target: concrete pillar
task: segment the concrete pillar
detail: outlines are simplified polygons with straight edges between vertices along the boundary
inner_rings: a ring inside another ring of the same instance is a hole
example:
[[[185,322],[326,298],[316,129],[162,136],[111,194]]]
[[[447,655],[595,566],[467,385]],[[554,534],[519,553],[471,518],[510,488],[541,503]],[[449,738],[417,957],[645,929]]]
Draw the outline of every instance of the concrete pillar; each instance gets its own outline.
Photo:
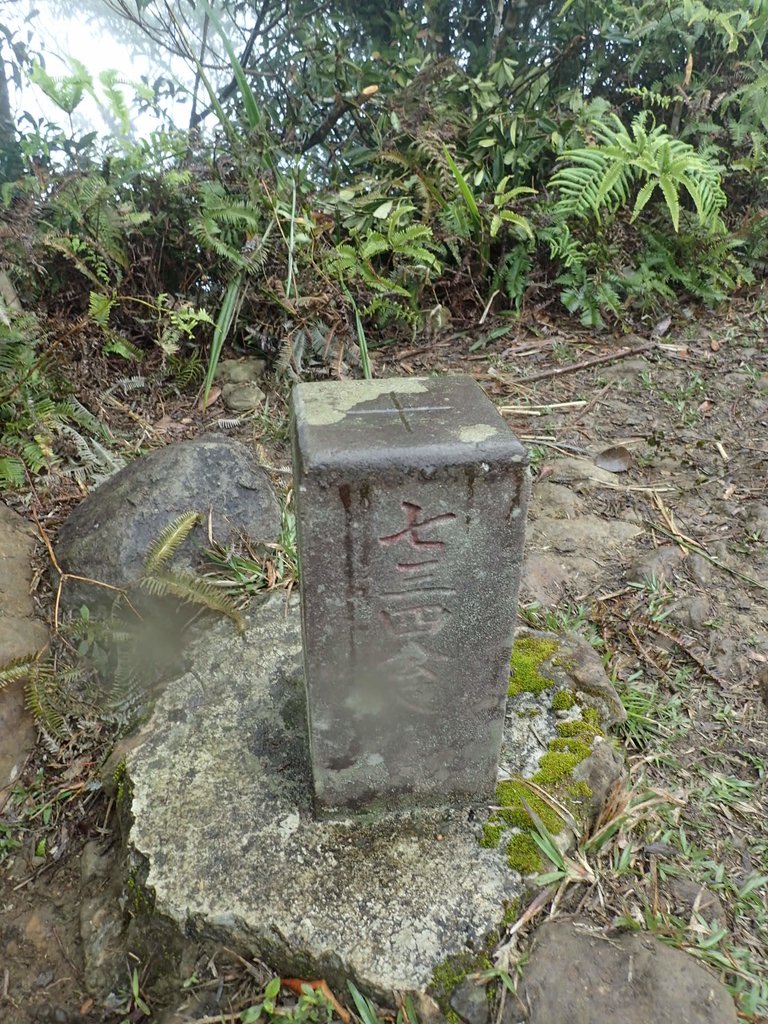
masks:
[[[464,376],[298,384],[293,391],[294,471],[301,577],[304,650],[311,754],[317,817],[487,801],[493,796],[502,732],[529,490],[528,455],[476,382]]]

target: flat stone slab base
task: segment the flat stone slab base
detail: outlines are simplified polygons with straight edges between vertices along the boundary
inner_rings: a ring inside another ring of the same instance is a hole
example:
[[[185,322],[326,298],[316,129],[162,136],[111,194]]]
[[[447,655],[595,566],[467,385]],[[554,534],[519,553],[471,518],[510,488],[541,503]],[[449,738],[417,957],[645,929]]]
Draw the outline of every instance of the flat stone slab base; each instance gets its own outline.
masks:
[[[308,978],[324,977],[337,986],[349,977],[375,997],[391,1000],[393,991],[419,992],[428,987],[434,968],[453,954],[477,953],[502,920],[506,904],[521,893],[522,879],[508,868],[503,850],[482,848],[477,841],[488,808],[410,813],[377,820],[314,821],[311,809],[311,778],[306,729],[299,604],[274,597],[251,614],[245,635],[239,638],[228,621],[215,624],[195,646],[191,671],[168,685],[126,762],[132,797],[129,848],[148,868],[146,886],[154,893],[156,913],[171,920],[187,938],[218,940],[242,952],[260,956],[281,973]]]

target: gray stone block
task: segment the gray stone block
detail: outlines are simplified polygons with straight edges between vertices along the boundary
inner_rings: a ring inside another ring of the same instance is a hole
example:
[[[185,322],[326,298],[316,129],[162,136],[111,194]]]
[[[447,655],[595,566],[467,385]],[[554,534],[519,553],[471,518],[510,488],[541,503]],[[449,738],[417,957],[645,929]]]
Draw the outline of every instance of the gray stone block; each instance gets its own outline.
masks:
[[[305,661],[316,814],[329,817],[358,812],[460,804],[492,797],[501,740],[529,487],[526,453],[482,390],[469,376],[299,384],[293,392],[294,472],[301,569]]]

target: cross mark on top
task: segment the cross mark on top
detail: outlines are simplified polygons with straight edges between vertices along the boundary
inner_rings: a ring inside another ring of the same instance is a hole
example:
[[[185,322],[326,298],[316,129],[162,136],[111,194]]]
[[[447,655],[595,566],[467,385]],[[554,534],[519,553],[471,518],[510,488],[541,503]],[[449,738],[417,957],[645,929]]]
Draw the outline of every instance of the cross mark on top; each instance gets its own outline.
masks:
[[[403,405],[399,396],[392,390],[387,396],[392,403],[392,408],[355,409],[349,410],[349,415],[373,416],[379,415],[390,416],[397,416],[405,429],[409,433],[413,433],[413,426],[407,416],[412,413],[439,411],[449,411],[453,407],[449,405],[417,405],[413,406]]]

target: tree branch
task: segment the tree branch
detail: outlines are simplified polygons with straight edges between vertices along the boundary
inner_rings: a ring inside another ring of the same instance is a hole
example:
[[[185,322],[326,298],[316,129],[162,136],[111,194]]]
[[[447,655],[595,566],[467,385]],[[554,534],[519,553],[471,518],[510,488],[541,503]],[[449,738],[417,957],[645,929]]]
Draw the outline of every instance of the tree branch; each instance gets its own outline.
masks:
[[[245,69],[251,57],[257,39],[261,33],[262,28],[269,6],[269,0],[263,0],[262,5],[239,60],[241,67]],[[237,78],[233,75],[232,79],[218,94],[217,99],[220,104],[230,98],[237,90]],[[193,114],[190,119],[190,128],[194,128],[203,120],[213,112],[215,108],[213,104],[209,104],[203,111]]]
[[[350,110],[358,108],[378,92],[378,86],[369,86],[354,98],[345,97],[337,93],[334,103],[321,123],[302,144],[299,152],[303,155],[316,145],[324,142],[327,137],[345,113]]]

